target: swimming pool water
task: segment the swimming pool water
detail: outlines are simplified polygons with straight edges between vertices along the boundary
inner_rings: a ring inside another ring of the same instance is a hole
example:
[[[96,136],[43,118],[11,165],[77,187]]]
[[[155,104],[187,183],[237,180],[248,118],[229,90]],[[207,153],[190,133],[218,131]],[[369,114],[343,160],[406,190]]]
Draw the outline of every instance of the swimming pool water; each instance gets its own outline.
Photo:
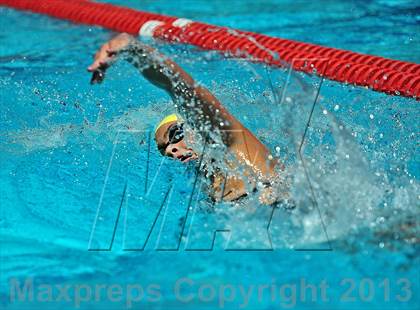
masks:
[[[188,206],[194,173],[193,169],[163,161],[152,144],[149,150],[149,133],[162,116],[174,110],[169,97],[149,84],[126,63],[118,63],[109,73],[103,85],[92,87],[85,69],[97,47],[112,36],[108,31],[1,8],[0,91],[0,148],[1,306],[10,309],[47,309],[79,307],[83,309],[119,309],[127,307],[127,285],[138,284],[145,290],[142,300],[132,303],[133,308],[160,309],[279,309],[419,309],[419,290],[418,226],[419,202],[418,103],[413,99],[388,96],[365,89],[324,80],[304,144],[303,165],[296,150],[304,131],[320,79],[293,73],[288,81],[288,70],[273,69],[240,60],[226,59],[216,53],[157,42],[150,42],[181,64],[193,77],[205,85],[286,164],[293,185],[291,191],[300,208],[290,211],[261,208],[251,199],[242,206],[218,205],[212,208],[202,192],[194,196],[185,227],[185,233],[178,248],[179,235]],[[349,1],[345,3],[297,1],[181,1],[124,1],[110,2],[148,11],[189,18],[272,35],[419,63],[420,48],[418,32],[419,9],[415,1]],[[31,277],[39,291],[42,284],[55,285],[50,297],[47,292],[36,301],[14,302],[10,289],[14,278],[22,282]],[[76,292],[86,294],[100,284],[121,287],[123,297],[108,298],[105,291],[90,300],[75,297]],[[232,238],[224,251],[226,235],[217,235],[213,251],[202,251],[211,247],[213,229],[231,229]],[[150,235],[150,228],[165,197],[169,200]],[[59,300],[59,288],[69,284],[69,300]],[[265,229],[270,216],[271,252]],[[309,284],[317,285],[314,297],[304,288]],[[173,191],[168,193],[170,180],[176,180]],[[114,234],[115,220],[120,210],[120,219]],[[96,251],[108,247],[112,241],[112,251]],[[144,247],[144,251],[125,251]],[[326,295],[322,295],[323,282]]]

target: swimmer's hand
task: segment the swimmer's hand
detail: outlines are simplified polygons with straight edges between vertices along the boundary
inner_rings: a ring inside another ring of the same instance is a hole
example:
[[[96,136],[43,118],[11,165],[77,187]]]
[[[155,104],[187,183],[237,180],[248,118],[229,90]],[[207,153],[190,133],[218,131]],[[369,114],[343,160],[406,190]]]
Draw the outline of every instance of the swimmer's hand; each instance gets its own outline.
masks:
[[[105,73],[106,69],[110,67],[117,59],[118,53],[125,49],[129,44],[135,40],[134,37],[126,33],[121,33],[103,45],[97,52],[94,57],[94,62],[86,69],[90,72],[92,72],[91,84],[101,83],[105,77]]]

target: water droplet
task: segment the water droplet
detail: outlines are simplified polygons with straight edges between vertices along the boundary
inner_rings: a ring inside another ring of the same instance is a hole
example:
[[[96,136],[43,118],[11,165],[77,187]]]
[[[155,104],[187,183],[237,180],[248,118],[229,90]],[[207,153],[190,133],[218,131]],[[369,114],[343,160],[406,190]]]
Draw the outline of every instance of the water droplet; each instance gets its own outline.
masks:
[[[370,119],[374,119],[374,115],[372,114],[369,115]]]
[[[337,103],[334,107],[334,111],[338,111],[340,107],[339,106]]]
[[[377,223],[384,223],[385,222],[385,218],[383,217],[378,217],[376,220]]]

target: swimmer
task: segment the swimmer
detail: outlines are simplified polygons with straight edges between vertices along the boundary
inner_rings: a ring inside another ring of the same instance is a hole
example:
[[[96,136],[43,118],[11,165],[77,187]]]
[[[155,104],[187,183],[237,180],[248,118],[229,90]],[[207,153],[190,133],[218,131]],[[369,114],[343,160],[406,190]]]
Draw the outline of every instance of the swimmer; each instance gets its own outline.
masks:
[[[199,159],[199,153],[187,144],[187,137],[191,136],[184,127],[184,121],[193,130],[197,132],[209,143],[215,143],[205,132],[219,133],[220,140],[232,158],[225,161],[226,165],[231,168],[232,173],[225,175],[216,168],[209,176],[211,184],[210,196],[217,201],[235,201],[256,191],[261,204],[271,205],[285,199],[275,192],[273,185],[281,179],[281,171],[285,169],[282,164],[270,154],[268,149],[255,135],[236,119],[208,89],[200,85],[176,63],[160,53],[155,49],[137,40],[131,35],[123,33],[118,35],[102,46],[94,56],[94,62],[87,68],[92,74],[91,84],[101,83],[105,77],[106,70],[119,58],[123,58],[135,66],[146,79],[168,93],[176,105],[179,114],[173,114],[164,118],[157,127],[155,131],[155,139],[158,150],[163,156],[167,156],[185,163]]]

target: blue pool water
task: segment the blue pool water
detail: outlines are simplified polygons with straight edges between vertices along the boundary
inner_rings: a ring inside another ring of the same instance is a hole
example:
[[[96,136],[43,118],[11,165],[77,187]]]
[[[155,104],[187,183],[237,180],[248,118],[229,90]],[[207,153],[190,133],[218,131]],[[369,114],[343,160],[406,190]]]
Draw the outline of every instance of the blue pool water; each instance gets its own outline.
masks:
[[[110,32],[94,27],[80,26],[46,17],[1,8],[0,91],[0,123],[1,271],[0,294],[1,306],[10,309],[49,309],[78,307],[82,309],[239,309],[416,309],[420,308],[419,281],[419,200],[418,103],[412,99],[389,96],[362,88],[324,81],[303,144],[301,158],[298,151],[320,81],[316,78],[233,59],[189,47],[150,42],[180,64],[197,80],[206,86],[285,163],[291,186],[290,191],[298,206],[295,210],[272,209],[258,206],[252,197],[236,206],[223,204],[212,207],[205,194],[195,192],[189,204],[194,181],[194,169],[161,158],[153,145],[149,146],[149,134],[163,115],[175,111],[169,97],[149,84],[127,63],[119,63],[111,69],[103,85],[91,87],[86,69],[95,50],[111,36]],[[107,2],[288,38],[414,62],[420,62],[419,8],[415,1],[293,1],[169,1],[121,1]],[[25,280],[33,281],[34,299],[19,300],[16,288],[22,289]],[[226,233],[217,233],[212,252],[212,231],[231,230],[230,243]],[[68,298],[59,297],[65,287]]]

